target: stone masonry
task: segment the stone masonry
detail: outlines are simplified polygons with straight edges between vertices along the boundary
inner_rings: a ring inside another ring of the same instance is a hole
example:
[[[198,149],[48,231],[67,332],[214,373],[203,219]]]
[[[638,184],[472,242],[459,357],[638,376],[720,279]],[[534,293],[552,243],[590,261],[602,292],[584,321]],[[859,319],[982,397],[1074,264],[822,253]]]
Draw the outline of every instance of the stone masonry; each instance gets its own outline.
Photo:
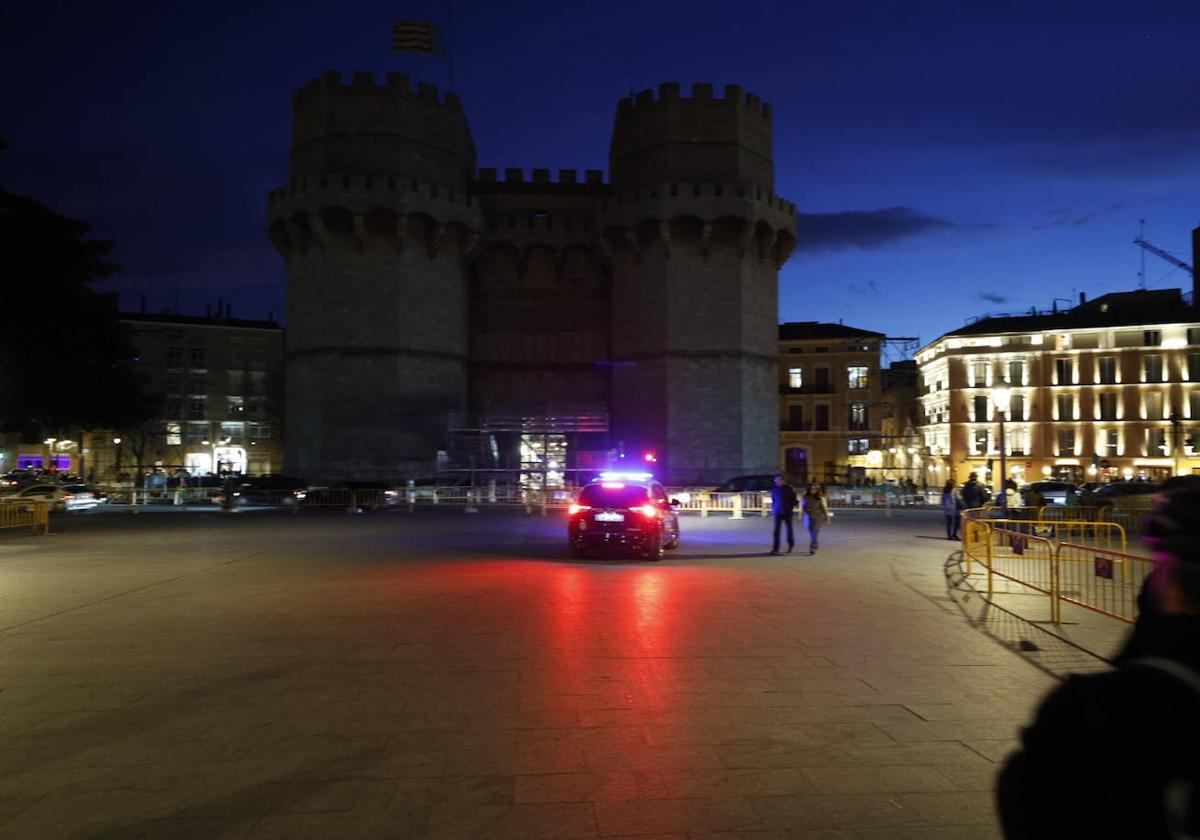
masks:
[[[459,98],[420,83],[414,92],[405,75],[356,73],[348,83],[332,71],[295,92],[291,180],[268,196],[268,236],[288,265],[287,470],[312,478],[394,478],[430,472],[451,426],[483,422],[488,417],[562,417],[601,413],[611,418],[610,445],[620,441],[628,452],[654,450],[663,479],[683,483],[777,469],[776,347],[778,270],[795,243],[795,207],[773,193],[772,112],[759,98],[730,84],[719,97],[710,84],[695,84],[687,97],[674,82],[618,103],[606,182],[601,171],[548,171],[476,169],[474,145]]]

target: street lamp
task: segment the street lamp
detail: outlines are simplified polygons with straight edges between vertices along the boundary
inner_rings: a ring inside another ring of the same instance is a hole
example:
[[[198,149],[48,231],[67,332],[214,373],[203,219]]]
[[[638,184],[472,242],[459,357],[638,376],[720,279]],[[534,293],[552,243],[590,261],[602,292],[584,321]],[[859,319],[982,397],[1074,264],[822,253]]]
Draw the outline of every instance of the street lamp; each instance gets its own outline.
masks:
[[[121,450],[122,438],[118,436],[111,438],[116,450],[115,454],[114,475],[114,479],[120,481],[122,448]]]
[[[1009,384],[1001,380],[994,385],[991,390],[991,395],[996,411],[999,415],[1000,435],[999,441],[1001,478],[1000,485],[1000,505],[1003,509],[1007,510],[1007,498],[1006,487],[1007,475],[1006,458],[1005,419],[1011,405],[1012,392]]]

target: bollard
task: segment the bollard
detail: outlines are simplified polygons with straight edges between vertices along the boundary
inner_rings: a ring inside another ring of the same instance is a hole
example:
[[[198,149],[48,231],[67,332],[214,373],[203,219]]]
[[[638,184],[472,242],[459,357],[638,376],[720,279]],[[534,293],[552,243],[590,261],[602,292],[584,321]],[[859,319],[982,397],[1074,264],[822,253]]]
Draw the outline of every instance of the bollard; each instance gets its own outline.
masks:
[[[760,493],[760,501],[761,517],[766,518],[770,515],[772,502],[769,496],[764,499]]]
[[[742,505],[742,493],[735,493],[732,500],[733,504],[731,519],[739,520],[743,518]]]
[[[415,498],[415,484],[414,480],[410,479],[407,482],[407,488],[406,492],[408,511],[410,513],[414,512]]]
[[[467,491],[466,505],[464,509],[464,513],[473,514],[478,513],[478,509],[475,505],[475,490],[472,488]]]
[[[700,514],[702,518],[707,518],[709,514],[709,507],[710,493],[705,492],[700,495]]]
[[[489,483],[488,494],[488,503],[495,504],[497,500],[496,491],[496,480],[492,479]]]
[[[174,506],[183,506],[183,495],[182,490],[177,488],[174,493],[173,500]]]

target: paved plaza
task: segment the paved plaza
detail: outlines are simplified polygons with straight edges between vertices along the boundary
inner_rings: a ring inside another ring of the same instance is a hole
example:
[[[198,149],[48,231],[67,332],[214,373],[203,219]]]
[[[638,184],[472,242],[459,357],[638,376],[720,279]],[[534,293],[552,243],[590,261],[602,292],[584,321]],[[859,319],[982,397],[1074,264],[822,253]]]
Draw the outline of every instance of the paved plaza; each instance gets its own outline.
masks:
[[[375,513],[104,514],[56,517],[50,537],[0,535],[0,837],[21,840],[171,838],[741,838],[969,840],[998,837],[992,802],[993,775],[1037,699],[1056,682],[1050,672],[1090,658],[1070,646],[1034,645],[1055,662],[1022,655],[1011,642],[1042,631],[1001,613],[980,617],[981,599],[948,586],[947,562],[956,545],[942,539],[939,514],[839,513],[823,535],[821,553],[768,556],[769,520],[685,517],[683,545],[662,563],[612,559],[567,560],[562,516],[439,511]]]

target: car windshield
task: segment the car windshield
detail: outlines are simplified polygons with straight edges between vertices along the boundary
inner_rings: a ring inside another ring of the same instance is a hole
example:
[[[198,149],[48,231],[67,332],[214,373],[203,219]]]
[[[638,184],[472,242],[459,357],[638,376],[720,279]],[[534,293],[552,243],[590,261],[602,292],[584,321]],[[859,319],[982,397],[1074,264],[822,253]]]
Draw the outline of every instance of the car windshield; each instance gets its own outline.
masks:
[[[649,492],[645,487],[614,482],[606,486],[602,484],[595,484],[585,487],[579,497],[579,503],[587,506],[598,507],[626,508],[645,504],[649,499]]]

